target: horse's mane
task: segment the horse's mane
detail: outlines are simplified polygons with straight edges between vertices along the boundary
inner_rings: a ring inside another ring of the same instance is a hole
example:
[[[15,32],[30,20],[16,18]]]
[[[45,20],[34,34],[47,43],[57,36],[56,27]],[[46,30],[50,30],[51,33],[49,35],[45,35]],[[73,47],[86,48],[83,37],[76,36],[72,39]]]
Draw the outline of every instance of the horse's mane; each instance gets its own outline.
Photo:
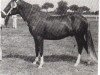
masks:
[[[32,11],[37,12],[38,12],[42,9],[41,8],[38,4],[33,4],[33,5],[24,1],[25,0],[20,0],[21,2],[22,7],[28,7],[28,9],[32,9]]]
[[[44,18],[48,18],[53,16],[49,14],[49,13],[41,11],[41,7],[37,4],[33,4],[33,5],[24,1],[25,0],[20,0],[23,8],[24,7],[25,7],[29,9],[32,9],[32,13],[33,12],[37,13],[38,12],[40,16],[40,17]],[[66,15],[60,16],[61,18],[70,16],[70,17],[74,16],[74,17],[82,20],[87,21],[87,19],[79,13],[67,13]]]

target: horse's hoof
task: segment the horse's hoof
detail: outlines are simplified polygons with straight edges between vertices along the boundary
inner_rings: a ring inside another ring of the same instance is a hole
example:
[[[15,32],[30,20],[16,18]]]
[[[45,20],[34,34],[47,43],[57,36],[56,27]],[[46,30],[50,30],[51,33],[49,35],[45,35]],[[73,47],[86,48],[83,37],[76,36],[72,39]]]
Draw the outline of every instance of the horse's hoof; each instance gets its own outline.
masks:
[[[34,60],[33,64],[36,65],[36,62]]]
[[[74,67],[77,67],[78,65],[79,64],[74,64]]]
[[[43,63],[39,65],[38,69],[41,69],[43,67]]]
[[[42,67],[43,66],[39,66],[38,69],[41,69]]]
[[[87,61],[87,64],[90,65],[91,63],[91,61]]]

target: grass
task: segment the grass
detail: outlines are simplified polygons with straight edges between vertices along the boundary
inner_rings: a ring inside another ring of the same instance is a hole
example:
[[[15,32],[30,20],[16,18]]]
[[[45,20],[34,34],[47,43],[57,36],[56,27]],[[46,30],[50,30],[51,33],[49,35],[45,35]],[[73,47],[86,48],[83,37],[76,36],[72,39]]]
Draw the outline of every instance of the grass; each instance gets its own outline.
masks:
[[[34,61],[35,57],[34,42],[33,38],[30,34],[27,27],[26,23],[21,20],[18,20],[18,27],[17,29],[13,29],[11,19],[9,22],[8,28],[3,28],[2,33],[2,45],[3,55],[3,59],[4,60],[0,61],[0,75],[96,75],[97,73],[97,69],[98,65],[93,63],[92,63],[89,65],[88,66],[86,62],[88,58],[88,57],[85,51],[85,49],[82,54],[81,62],[78,67],[74,67],[74,64],[76,60],[77,54],[78,54],[77,49],[77,48],[73,46],[76,45],[75,39],[72,37],[68,37],[64,39],[60,40],[52,41],[54,40],[45,40],[44,47],[44,55],[45,63],[42,69],[38,69],[37,66],[39,65],[33,65],[32,62]],[[90,23],[90,27],[93,38],[93,40],[97,54],[98,52],[98,22],[96,21],[91,21]]]

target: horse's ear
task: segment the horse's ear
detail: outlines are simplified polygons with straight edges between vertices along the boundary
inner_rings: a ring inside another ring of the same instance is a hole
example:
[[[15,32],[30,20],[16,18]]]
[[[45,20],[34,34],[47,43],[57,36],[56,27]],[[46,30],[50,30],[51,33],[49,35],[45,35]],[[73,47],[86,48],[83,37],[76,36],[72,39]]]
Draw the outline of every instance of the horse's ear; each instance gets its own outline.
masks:
[[[11,0],[13,3],[14,1],[17,2],[20,0]]]
[[[19,0],[16,0],[17,3]]]
[[[20,2],[24,0],[16,0],[16,2]]]
[[[19,6],[21,4],[22,0],[17,0],[15,1]]]
[[[16,8],[17,7],[17,3],[14,1],[15,2],[11,2],[11,8]]]

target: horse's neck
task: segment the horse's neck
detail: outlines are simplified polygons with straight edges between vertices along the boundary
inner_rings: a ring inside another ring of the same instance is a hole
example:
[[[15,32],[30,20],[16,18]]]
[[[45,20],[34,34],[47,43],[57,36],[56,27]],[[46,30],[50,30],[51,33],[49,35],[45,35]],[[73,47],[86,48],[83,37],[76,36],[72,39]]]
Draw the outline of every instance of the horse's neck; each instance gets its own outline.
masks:
[[[27,21],[28,23],[29,19],[29,18],[31,14],[30,14],[32,6],[32,5],[23,1],[19,8],[19,12],[21,13],[19,13],[24,20],[25,21]]]
[[[36,8],[32,8],[34,7],[30,4],[25,2],[22,2],[21,7],[20,6],[19,11],[21,16],[24,20],[25,21],[29,24],[28,25],[31,23],[39,23],[37,22],[41,20],[41,21],[46,18],[41,14],[42,13],[36,10],[34,9]],[[43,19],[43,17],[44,17],[44,18]]]

